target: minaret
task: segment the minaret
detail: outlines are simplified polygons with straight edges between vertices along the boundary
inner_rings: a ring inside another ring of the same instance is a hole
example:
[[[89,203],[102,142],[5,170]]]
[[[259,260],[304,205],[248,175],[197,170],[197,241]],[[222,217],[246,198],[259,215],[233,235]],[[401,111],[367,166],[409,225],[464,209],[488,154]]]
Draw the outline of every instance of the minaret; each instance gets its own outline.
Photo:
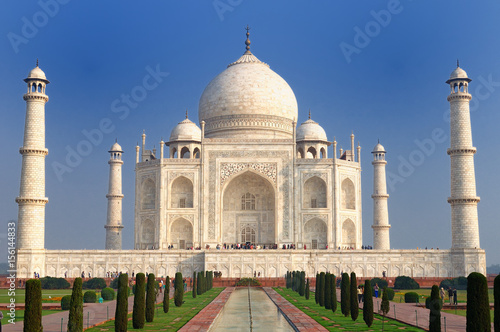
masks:
[[[21,174],[20,193],[16,200],[19,206],[17,230],[17,249],[44,249],[45,206],[49,199],[45,197],[45,161],[48,151],[45,147],[45,104],[49,99],[45,92],[46,84],[49,83],[44,73],[38,66],[38,59],[37,64],[24,81],[27,83],[27,93],[22,97],[26,102],[26,114],[23,147],[19,150],[22,156],[22,167]]]
[[[480,248],[479,239],[477,204],[480,200],[476,193],[475,175],[474,166],[474,156],[476,149],[472,144],[469,103],[472,97],[468,92],[468,85],[471,80],[467,76],[466,72],[458,66],[457,60],[457,68],[450,74],[450,79],[446,81],[450,86],[451,92],[447,99],[450,103],[450,147],[447,152],[451,159],[451,196],[447,199],[451,205],[452,249],[465,248]]]
[[[385,158],[386,151],[382,145],[378,143],[372,152],[374,157],[372,164],[374,167],[374,189],[372,197],[373,199],[373,226],[372,224],[374,238],[373,247],[375,249],[389,250],[390,248],[389,228],[390,229],[388,214],[388,198],[386,180],[386,170],[385,170],[387,162]]]
[[[106,196],[108,199],[107,222],[105,226],[106,230],[106,244],[105,246],[106,250],[122,250],[122,238],[121,233],[124,226],[122,224],[122,199],[124,195],[122,193],[122,168],[123,162],[121,156],[123,152],[121,146],[115,141],[109,152],[111,157],[108,163],[110,165],[109,184],[109,191]]]

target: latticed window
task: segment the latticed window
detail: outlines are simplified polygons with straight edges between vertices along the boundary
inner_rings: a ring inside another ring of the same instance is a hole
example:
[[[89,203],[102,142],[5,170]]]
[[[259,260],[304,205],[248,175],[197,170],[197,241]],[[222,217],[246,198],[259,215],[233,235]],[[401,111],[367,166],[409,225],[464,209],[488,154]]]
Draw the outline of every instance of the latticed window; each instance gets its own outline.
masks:
[[[254,195],[250,193],[245,193],[241,198],[241,209],[244,210],[254,210],[256,209],[255,202],[255,195]]]
[[[179,208],[186,208],[186,198],[181,198],[179,202]]]
[[[255,234],[256,234],[254,229],[250,227],[244,227],[246,228],[242,229],[241,236],[241,242],[244,243],[250,242],[251,243],[255,243]]]

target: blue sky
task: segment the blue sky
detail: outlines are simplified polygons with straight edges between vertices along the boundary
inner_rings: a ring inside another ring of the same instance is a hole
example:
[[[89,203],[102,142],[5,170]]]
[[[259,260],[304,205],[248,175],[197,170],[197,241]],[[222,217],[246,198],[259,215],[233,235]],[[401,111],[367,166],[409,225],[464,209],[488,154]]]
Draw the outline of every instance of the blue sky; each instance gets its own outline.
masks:
[[[372,244],[372,169],[370,152],[379,139],[388,152],[389,204],[392,248],[438,247],[443,249],[451,246],[450,205],[445,201],[449,195],[449,125],[447,119],[449,89],[445,82],[455,67],[457,57],[471,79],[473,141],[478,150],[475,158],[481,245],[487,251],[487,265],[500,263],[500,252],[495,244],[500,233],[499,155],[500,51],[498,18],[500,7],[499,2],[373,1],[258,1],[240,0],[117,2],[43,0],[4,3],[0,16],[0,124],[4,158],[0,164],[0,210],[3,221],[16,219],[21,159],[18,150],[22,144],[25,109],[23,80],[34,66],[37,58],[51,83],[46,89],[50,99],[46,106],[47,170],[46,247],[50,249],[95,249],[104,248],[108,177],[108,150],[116,138],[125,150],[123,171],[124,211],[123,248],[133,248],[134,174],[135,146],[145,128],[148,146],[158,145],[161,138],[168,138],[173,127],[184,118],[185,109],[189,110],[190,118],[196,123],[199,97],[210,80],[244,52],[245,26],[251,25],[252,52],[286,80],[295,92],[299,107],[299,122],[306,121],[309,108],[313,119],[324,127],[330,140],[335,136],[340,145],[347,148],[352,130],[362,147],[363,243]],[[54,163],[66,164],[68,151],[75,150],[87,139],[83,132],[95,134],[104,118],[112,128],[97,135],[87,155],[74,162],[67,173],[54,172]],[[125,113],[115,107],[125,105],[121,97],[137,90],[150,70],[163,72],[155,86]],[[0,240],[6,241],[4,228]]]

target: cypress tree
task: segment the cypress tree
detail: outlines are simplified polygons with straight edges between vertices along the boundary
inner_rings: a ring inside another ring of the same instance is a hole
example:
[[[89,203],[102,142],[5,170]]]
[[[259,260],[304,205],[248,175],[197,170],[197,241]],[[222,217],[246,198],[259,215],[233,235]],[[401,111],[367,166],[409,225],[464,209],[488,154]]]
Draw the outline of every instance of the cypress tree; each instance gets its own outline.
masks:
[[[79,332],[83,331],[83,309],[82,286],[82,279],[77,277],[74,281],[70,303],[70,307],[67,328],[68,332]]]
[[[466,327],[466,331],[491,331],[491,326],[489,304],[487,282],[485,276],[480,273],[472,272],[467,278],[467,311],[466,316],[467,320]]]
[[[163,309],[164,313],[168,313],[169,309],[169,302],[170,284],[170,279],[168,275],[166,278],[165,285],[165,287],[163,303]]]
[[[365,280],[364,291],[363,298],[364,296],[363,313],[363,319],[368,327],[372,326],[373,320],[373,303],[372,290],[370,282],[370,280]]]
[[[208,291],[210,289],[209,286],[209,271],[205,271],[205,277],[204,282],[205,280],[204,292]]]
[[[118,281],[118,289],[116,305],[115,314],[115,332],[127,332],[128,314],[128,294],[129,290],[128,283],[128,274],[120,274]]]
[[[325,303],[325,273],[321,271],[319,279],[320,281],[319,288],[319,292],[318,296],[319,300],[319,305],[323,307],[324,307]]]
[[[174,303],[176,307],[178,307],[182,306],[183,301],[184,289],[182,273],[181,272],[177,272],[175,276],[175,282],[174,299]]]
[[[325,276],[325,309],[331,309],[331,280],[330,282],[331,275],[330,273],[326,273]]]
[[[332,274],[331,278],[330,276],[331,290],[332,293],[331,298],[331,308],[334,313],[337,309],[337,301],[336,282],[336,276]]]
[[[351,272],[350,289],[350,300],[351,298],[350,304],[350,308],[351,320],[356,321],[358,317],[359,313],[359,304],[357,298],[357,283],[356,276],[355,272]]]
[[[314,297],[315,295],[315,300],[316,304],[319,304],[319,284],[320,274],[318,273],[316,274],[315,285],[315,292]]]
[[[432,287],[430,299],[430,305],[429,310],[430,308],[429,321],[429,332],[441,332],[441,312],[442,304],[439,292],[439,288],[437,285],[433,285]]]
[[[388,287],[384,287],[382,295],[381,310],[383,314],[383,319],[382,321],[384,326],[384,319],[390,309],[390,305],[388,297],[387,288]]]
[[[349,276],[346,272],[342,274],[341,287],[341,310],[342,314],[346,317],[350,314],[350,293],[349,280]]]
[[[197,295],[201,295],[202,293],[202,272],[198,272],[197,283]]]
[[[195,298],[196,298],[197,292],[197,283],[196,285],[197,281],[196,277],[197,273],[195,272],[193,272],[192,287],[192,297]]]
[[[25,302],[24,325],[23,332],[43,332],[42,322],[42,318],[41,283],[40,279],[31,279],[26,281],[25,288]]]
[[[306,283],[305,290],[305,299],[308,300],[309,300],[310,296],[310,289],[309,280],[308,278]]]
[[[132,313],[133,329],[143,329],[145,322],[145,273],[137,273],[136,277],[136,281],[134,297],[133,314]]]
[[[295,271],[292,271],[291,278],[292,282],[291,285],[291,289],[294,291],[296,291],[295,286],[295,279],[296,275]]]
[[[494,331],[496,332],[500,332],[500,275],[496,275],[498,276],[494,279]]]
[[[146,304],[145,317],[147,322],[153,322],[154,318],[155,308],[156,297],[155,280],[156,282],[155,275],[151,272],[148,276],[147,287],[146,300]]]
[[[299,294],[300,296],[304,296],[305,294],[305,271],[301,271],[299,275],[300,275],[300,279]]]

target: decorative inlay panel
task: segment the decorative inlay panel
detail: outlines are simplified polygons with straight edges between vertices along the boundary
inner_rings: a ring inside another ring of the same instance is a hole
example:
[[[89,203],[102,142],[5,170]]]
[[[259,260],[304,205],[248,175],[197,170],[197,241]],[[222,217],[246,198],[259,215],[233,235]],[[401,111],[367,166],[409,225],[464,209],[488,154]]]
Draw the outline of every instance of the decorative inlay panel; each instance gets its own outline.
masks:
[[[260,173],[271,179],[276,187],[277,167],[277,163],[249,163],[239,162],[237,163],[220,163],[220,185],[221,189],[226,180],[232,175],[243,171],[249,169],[251,169]]]

